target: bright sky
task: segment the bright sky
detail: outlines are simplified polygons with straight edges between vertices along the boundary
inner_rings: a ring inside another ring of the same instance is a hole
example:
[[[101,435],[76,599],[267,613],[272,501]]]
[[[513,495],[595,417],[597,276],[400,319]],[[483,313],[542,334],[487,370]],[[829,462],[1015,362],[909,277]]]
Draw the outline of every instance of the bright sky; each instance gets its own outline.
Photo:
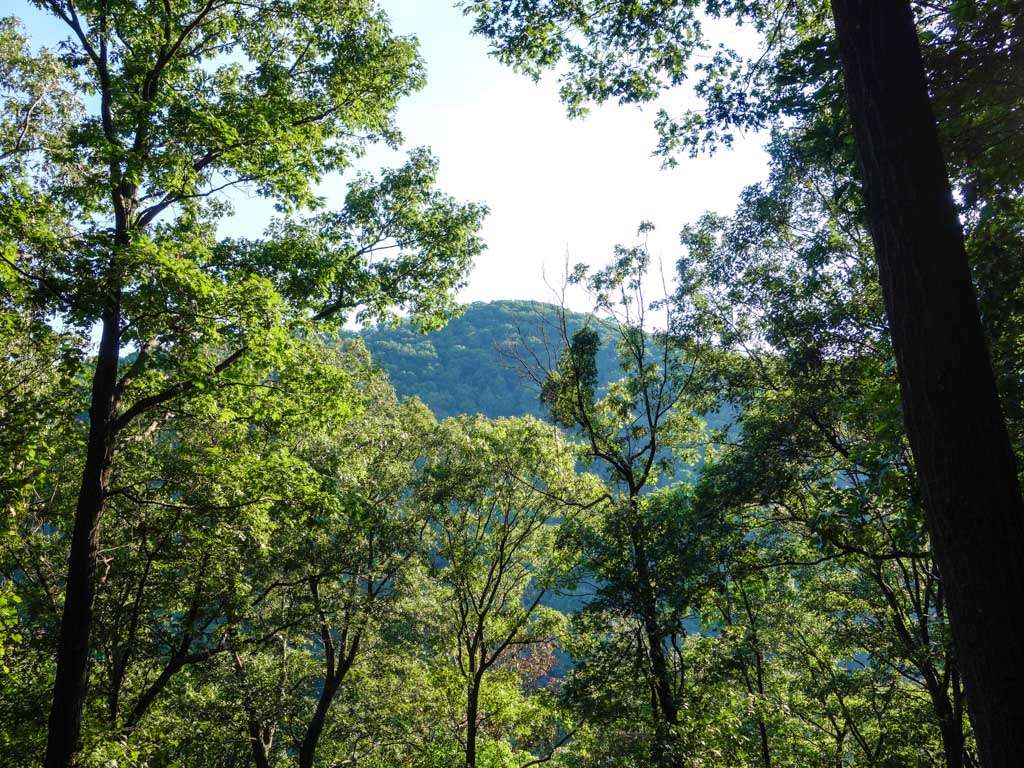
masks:
[[[488,57],[486,40],[469,34],[471,21],[454,8],[452,0],[383,0],[396,32],[418,36],[428,72],[427,88],[401,104],[398,121],[409,146],[430,145],[441,161],[440,186],[458,197],[486,202],[492,211],[482,231],[488,248],[480,258],[461,297],[465,301],[513,298],[552,300],[543,275],[558,283],[566,260],[600,265],[609,260],[615,243],[634,244],[638,223],[650,219],[657,228],[648,238],[653,257],[662,259],[669,273],[679,253],[678,230],[708,209],[730,213],[742,188],[765,176],[764,136],[749,136],[711,158],[682,159],[676,168],[662,171],[660,159],[651,154],[658,140],[653,126],[657,105],[644,109],[611,104],[594,110],[583,120],[569,120],[558,98],[556,79],[552,76],[537,84]],[[676,94],[664,106],[678,109],[684,94]]]
[[[730,213],[741,189],[765,176],[764,136],[748,136],[710,158],[682,159],[676,168],[664,171],[651,153],[657,141],[653,125],[657,105],[644,108],[609,105],[595,109],[583,120],[569,120],[559,100],[554,76],[536,84],[488,57],[486,40],[470,35],[470,20],[453,7],[454,0],[381,0],[398,33],[418,36],[428,72],[427,87],[401,104],[397,118],[408,148],[428,145],[441,160],[440,187],[460,199],[486,202],[491,210],[482,233],[489,248],[480,257],[460,298],[465,302],[504,298],[550,300],[554,297],[544,280],[559,282],[566,260],[600,265],[608,261],[615,243],[634,244],[638,223],[650,219],[657,228],[648,238],[653,257],[662,259],[669,274],[678,255],[678,230],[708,209]],[[225,225],[225,233],[258,236],[272,210],[257,200],[237,196],[235,218]],[[61,31],[23,1],[15,12],[28,22],[28,31],[36,42],[52,44]],[[401,155],[376,147],[365,160],[367,169],[401,163]],[[331,203],[339,203],[344,194],[343,180],[331,179],[321,189]],[[676,112],[686,94],[670,94],[664,106]]]

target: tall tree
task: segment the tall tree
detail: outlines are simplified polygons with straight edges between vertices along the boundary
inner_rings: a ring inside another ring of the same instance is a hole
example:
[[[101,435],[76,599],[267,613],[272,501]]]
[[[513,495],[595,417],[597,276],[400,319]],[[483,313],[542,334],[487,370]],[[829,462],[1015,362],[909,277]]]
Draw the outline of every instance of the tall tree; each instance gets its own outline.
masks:
[[[865,198],[901,385],[905,419],[922,489],[932,542],[940,569],[983,766],[1015,765],[1024,751],[1024,702],[1018,694],[1024,683],[1024,669],[1006,663],[1020,645],[1014,615],[1005,608],[1024,600],[1024,510],[1017,465],[1000,406],[958,218],[932,111],[910,3],[833,0],[832,6],[863,178]]]
[[[264,611],[251,611],[236,635],[242,645],[233,658],[247,705],[246,722],[256,763],[269,762],[270,745],[256,735],[280,731],[286,739],[282,749],[296,751],[298,768],[312,768],[332,740],[344,743],[332,710],[356,664],[369,655],[375,665],[405,587],[406,571],[419,557],[425,520],[413,497],[413,484],[426,456],[433,419],[419,400],[399,401],[383,373],[374,369],[360,342],[347,351],[348,367],[358,373],[358,390],[348,410],[355,410],[354,418],[342,411],[314,432],[293,438],[295,455],[302,458],[315,479],[314,493],[280,508],[279,518],[292,520],[264,565],[242,571],[246,585],[259,585],[260,595],[271,596]],[[257,666],[269,655],[273,658],[270,686],[250,690],[245,686],[250,660]],[[290,629],[282,638],[281,651],[245,641],[291,621]],[[249,659],[246,646],[258,651]]]
[[[87,683],[97,550],[113,464],[124,430],[159,406],[194,395],[211,382],[265,370],[286,339],[357,307],[379,316],[404,303],[423,319],[436,322],[451,308],[452,292],[479,246],[475,234],[483,209],[458,204],[432,190],[435,163],[422,151],[377,183],[362,177],[353,184],[344,213],[319,215],[311,225],[293,217],[269,229],[265,240],[217,241],[216,224],[230,210],[218,193],[245,185],[289,213],[320,204],[313,187],[326,173],[344,168],[370,139],[398,140],[390,118],[398,98],[422,84],[414,41],[393,36],[383,15],[366,0],[277,2],[109,0],[99,3],[43,0],[37,4],[67,31],[62,57],[32,53],[25,43],[3,41],[5,88],[16,95],[4,102],[4,210],[3,241],[4,264],[25,282],[41,310],[86,333],[99,329],[89,400],[89,431],[71,540],[45,765],[66,767],[74,761]],[[23,91],[42,79],[49,84],[38,99]],[[40,75],[20,84],[10,75],[20,70]],[[121,365],[121,355],[134,348],[132,364]]]
[[[843,622],[844,640],[871,662],[870,667],[914,681],[911,698],[926,695],[932,711],[923,710],[918,727],[934,741],[941,738],[947,766],[974,765],[966,721],[960,676],[943,601],[942,584],[930,549],[915,469],[902,421],[898,386],[870,239],[860,215],[857,193],[830,164],[823,167],[797,159],[789,142],[780,137],[771,144],[772,182],[747,189],[734,219],[709,214],[683,232],[688,255],[680,261],[680,286],[676,298],[681,331],[705,335],[729,354],[722,357],[722,398],[735,407],[736,421],[729,444],[701,480],[702,503],[732,511],[746,521],[740,527],[802,542],[807,550],[800,558],[780,551],[766,558],[785,570],[787,562],[803,560],[840,573],[859,604],[860,624]],[[813,568],[802,569],[800,583],[814,578]]]
[[[565,559],[555,544],[556,525],[568,510],[560,500],[586,492],[577,482],[571,450],[552,428],[532,418],[508,419],[489,422],[479,417],[443,421],[439,431],[437,456],[431,460],[421,493],[431,509],[435,538],[430,557],[449,626],[461,688],[460,739],[466,768],[476,768],[492,740],[482,739],[483,724],[494,715],[486,710],[487,682],[533,647],[553,644],[562,616],[542,603],[546,594],[570,575]]]
[[[713,408],[713,397],[705,384],[699,351],[657,328],[650,316],[668,305],[650,301],[643,295],[650,262],[646,244],[617,248],[617,258],[606,268],[589,275],[579,267],[570,279],[585,284],[594,296],[595,309],[586,326],[570,334],[564,310],[559,328],[561,349],[546,355],[524,350],[519,356],[526,373],[540,385],[540,395],[553,420],[576,435],[582,460],[598,468],[607,485],[607,503],[590,531],[581,528],[585,567],[602,584],[585,611],[602,611],[625,621],[644,676],[651,686],[651,721],[656,725],[649,758],[655,765],[681,766],[683,758],[672,732],[678,727],[682,705],[682,668],[675,662],[693,585],[688,567],[697,548],[687,546],[684,504],[659,504],[647,497],[670,475],[678,463],[697,460],[704,424],[699,415]],[[598,384],[598,358],[601,336],[595,328],[601,328],[615,340],[621,377],[602,391]],[[553,367],[543,362],[545,358],[558,360]]]

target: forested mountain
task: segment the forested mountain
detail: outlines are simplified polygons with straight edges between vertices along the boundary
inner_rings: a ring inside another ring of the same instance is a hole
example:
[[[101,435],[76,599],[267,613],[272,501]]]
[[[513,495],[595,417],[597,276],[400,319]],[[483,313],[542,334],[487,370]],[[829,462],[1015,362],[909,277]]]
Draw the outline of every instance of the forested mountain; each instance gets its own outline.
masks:
[[[519,352],[530,350],[542,354],[557,352],[561,346],[559,308],[550,304],[528,301],[473,302],[441,329],[423,334],[406,321],[396,327],[380,326],[363,331],[361,335],[374,361],[385,370],[397,392],[404,396],[417,395],[440,418],[460,414],[480,414],[491,418],[526,415],[543,416],[538,385],[528,379],[515,356]],[[613,331],[596,325],[604,341],[599,361],[602,382],[606,383],[615,368]],[[572,334],[588,319],[584,314],[566,312],[566,324]]]

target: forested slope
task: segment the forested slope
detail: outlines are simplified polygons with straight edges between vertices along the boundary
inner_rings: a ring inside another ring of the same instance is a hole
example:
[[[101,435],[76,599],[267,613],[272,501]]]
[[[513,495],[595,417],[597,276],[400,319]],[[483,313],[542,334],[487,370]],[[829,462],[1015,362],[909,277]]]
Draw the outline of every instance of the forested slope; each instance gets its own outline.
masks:
[[[536,386],[525,378],[514,356],[517,349],[546,354],[548,347],[557,355],[562,344],[559,334],[559,308],[554,305],[530,301],[472,302],[462,315],[449,322],[443,329],[423,335],[408,323],[395,327],[380,326],[363,331],[362,336],[374,360],[385,370],[398,393],[404,396],[419,396],[439,419],[460,414],[480,414],[491,418],[525,415],[543,416]],[[610,379],[616,364],[611,330],[599,329],[605,343],[598,361],[602,384]],[[570,334],[582,326],[586,316],[569,312],[566,319]]]

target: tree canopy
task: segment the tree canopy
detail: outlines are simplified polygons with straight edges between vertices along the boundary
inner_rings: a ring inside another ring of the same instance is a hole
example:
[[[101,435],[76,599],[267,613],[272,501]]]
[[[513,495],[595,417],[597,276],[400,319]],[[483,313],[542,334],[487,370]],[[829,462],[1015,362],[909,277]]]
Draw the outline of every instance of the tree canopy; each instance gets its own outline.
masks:
[[[1004,0],[922,2],[651,0],[474,0],[460,4],[500,60],[536,78],[554,69],[570,115],[605,101],[643,104],[692,83],[700,105],[656,118],[663,160],[727,147],[740,130],[765,132],[768,175],[742,193],[732,214],[707,213],[681,223],[679,254],[663,294],[651,295],[648,222],[598,266],[569,268],[565,283],[588,298],[588,311],[521,300],[458,305],[458,293],[481,252],[485,205],[458,200],[440,189],[441,163],[422,147],[394,166],[370,171],[362,158],[372,142],[401,146],[395,109],[426,75],[415,38],[398,36],[372,0],[33,0],[65,36],[52,50],[36,46],[13,16],[0,23],[0,766],[63,768],[319,768],[354,765],[376,768],[711,768],[1001,768],[1019,763],[1013,591],[1024,570],[1005,556],[1015,550],[1017,457],[1024,454],[1021,282],[1020,60],[1024,10]],[[270,200],[276,212],[237,237],[222,235],[235,189]],[[734,23],[756,33],[758,52],[728,46]]]

